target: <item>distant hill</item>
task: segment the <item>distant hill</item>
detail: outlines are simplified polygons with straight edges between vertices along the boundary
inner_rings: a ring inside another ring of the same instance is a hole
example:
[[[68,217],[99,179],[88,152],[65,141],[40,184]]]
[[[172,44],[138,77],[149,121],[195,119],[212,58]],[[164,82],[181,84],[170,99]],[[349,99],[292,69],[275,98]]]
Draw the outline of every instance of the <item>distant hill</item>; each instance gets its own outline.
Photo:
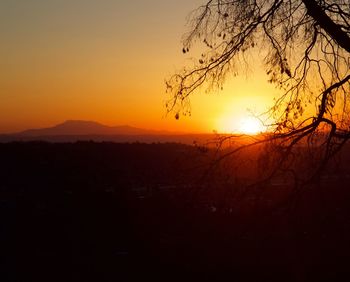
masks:
[[[90,140],[99,142],[103,141],[120,142],[142,142],[146,143],[159,142],[175,142],[189,144],[193,144],[194,141],[201,142],[212,138],[212,134],[186,134],[178,132],[142,129],[126,125],[120,126],[107,126],[97,122],[92,121],[74,120],[69,120],[52,127],[36,129],[31,129],[12,134],[0,134],[0,142],[23,141],[28,141],[39,140],[51,142],[74,142],[80,140]]]
[[[159,134],[166,135],[171,133],[167,131],[161,131],[142,129],[125,125],[121,126],[107,126],[93,121],[73,120],[69,120],[57,125],[52,127],[46,128],[36,129],[32,129],[17,133],[14,135],[25,136],[42,136],[83,135],[152,135]]]

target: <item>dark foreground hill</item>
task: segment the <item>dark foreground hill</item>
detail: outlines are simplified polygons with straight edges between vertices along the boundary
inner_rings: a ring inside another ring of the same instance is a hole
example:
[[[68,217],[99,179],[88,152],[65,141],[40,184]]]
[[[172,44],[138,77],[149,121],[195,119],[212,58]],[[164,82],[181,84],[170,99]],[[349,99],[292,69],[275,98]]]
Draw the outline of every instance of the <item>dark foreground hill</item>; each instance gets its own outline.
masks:
[[[216,179],[199,182],[206,171],[199,166],[205,161],[202,153],[193,147],[179,144],[122,144],[86,142],[54,144],[42,142],[0,144],[0,199],[1,281],[240,281],[349,281],[350,243],[350,196],[348,170],[334,170],[306,189],[297,200],[283,206],[271,204],[275,195],[283,193],[285,187],[272,184],[268,187],[269,195],[259,194],[259,198],[252,192],[248,191],[245,197],[235,198],[235,192],[240,186],[236,183],[226,187]],[[204,197],[207,193],[217,197]]]

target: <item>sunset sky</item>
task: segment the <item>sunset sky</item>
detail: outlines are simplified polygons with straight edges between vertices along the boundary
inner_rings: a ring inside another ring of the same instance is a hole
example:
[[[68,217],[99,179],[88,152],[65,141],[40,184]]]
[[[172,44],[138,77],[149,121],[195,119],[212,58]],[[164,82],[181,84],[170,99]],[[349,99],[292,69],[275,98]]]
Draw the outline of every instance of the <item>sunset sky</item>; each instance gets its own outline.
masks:
[[[188,29],[186,18],[190,12],[206,0],[132,0],[2,0],[0,4],[0,97],[0,132],[11,132],[30,128],[47,127],[69,119],[92,120],[109,125],[121,125],[126,124],[137,127],[192,132],[231,131],[239,128],[249,114],[247,108],[260,113],[270,105],[276,90],[266,82],[266,78],[258,65],[248,77],[244,76],[230,80],[222,91],[210,94],[199,93],[191,99],[192,117],[182,117],[177,122],[172,115],[166,116],[165,101],[165,79],[189,62],[190,54],[182,54],[181,37]]]

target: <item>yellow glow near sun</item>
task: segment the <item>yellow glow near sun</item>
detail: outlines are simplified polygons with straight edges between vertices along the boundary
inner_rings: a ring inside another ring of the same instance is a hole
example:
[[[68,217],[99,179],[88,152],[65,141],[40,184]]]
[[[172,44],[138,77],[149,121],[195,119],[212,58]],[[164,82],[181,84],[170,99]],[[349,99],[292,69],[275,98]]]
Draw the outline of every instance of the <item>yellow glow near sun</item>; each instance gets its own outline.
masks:
[[[266,127],[262,124],[260,120],[256,118],[251,116],[247,116],[240,118],[235,117],[231,116],[232,117],[224,117],[220,119],[218,125],[220,129],[219,131],[222,133],[236,133],[247,134],[251,135],[258,134],[262,132],[266,131]]]
[[[237,131],[247,134],[257,134],[262,132],[266,130],[266,129],[263,125],[259,119],[252,117],[247,117],[241,120],[240,129]]]

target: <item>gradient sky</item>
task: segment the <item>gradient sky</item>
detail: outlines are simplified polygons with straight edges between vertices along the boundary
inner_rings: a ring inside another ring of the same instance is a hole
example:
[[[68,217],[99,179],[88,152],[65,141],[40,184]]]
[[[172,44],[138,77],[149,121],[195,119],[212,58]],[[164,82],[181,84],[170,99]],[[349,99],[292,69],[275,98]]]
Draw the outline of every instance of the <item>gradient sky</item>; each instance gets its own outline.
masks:
[[[182,131],[209,132],[213,130],[226,131],[239,127],[239,121],[248,115],[247,108],[259,112],[267,108],[276,92],[259,70],[253,76],[236,78],[228,82],[224,91],[211,94],[198,94],[191,99],[192,109],[192,117],[184,117],[177,121],[171,115],[167,116],[164,104],[166,98],[164,80],[189,61],[188,55],[182,55],[181,36],[187,31],[186,20],[188,14],[206,0],[146,0],[1,0],[0,8],[0,132],[11,132],[34,127],[45,127],[71,119],[93,120],[109,125],[119,125],[126,124],[139,127]]]

